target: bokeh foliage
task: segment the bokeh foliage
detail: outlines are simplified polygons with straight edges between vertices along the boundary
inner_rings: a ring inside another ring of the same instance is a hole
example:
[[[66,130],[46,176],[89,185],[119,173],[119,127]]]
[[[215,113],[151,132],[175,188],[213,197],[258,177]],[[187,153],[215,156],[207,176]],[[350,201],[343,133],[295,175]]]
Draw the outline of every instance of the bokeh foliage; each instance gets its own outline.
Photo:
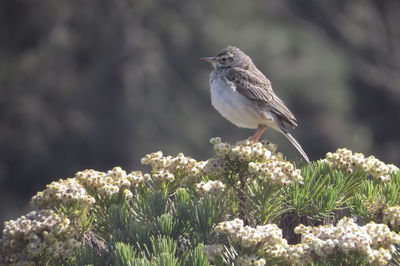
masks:
[[[0,2],[0,220],[21,215],[27,199],[57,176],[72,176],[76,169],[91,168],[105,170],[119,164],[127,169],[137,169],[140,156],[151,150],[161,149],[169,153],[183,152],[204,159],[211,154],[202,144],[214,135],[220,135],[232,141],[244,138],[251,134],[249,130],[237,129],[211,108],[208,89],[209,67],[199,61],[200,57],[214,54],[228,44],[239,46],[253,58],[256,64],[271,80],[276,92],[297,116],[300,126],[294,133],[312,158],[319,158],[328,151],[340,146],[346,146],[358,151],[375,154],[384,160],[398,164],[400,156],[399,127],[394,121],[394,114],[399,113],[399,32],[399,1],[309,1],[279,0],[248,3],[244,1],[134,1],[130,0],[114,1],[26,1],[18,0]],[[298,156],[285,139],[270,131],[265,134],[281,145],[290,158]]]

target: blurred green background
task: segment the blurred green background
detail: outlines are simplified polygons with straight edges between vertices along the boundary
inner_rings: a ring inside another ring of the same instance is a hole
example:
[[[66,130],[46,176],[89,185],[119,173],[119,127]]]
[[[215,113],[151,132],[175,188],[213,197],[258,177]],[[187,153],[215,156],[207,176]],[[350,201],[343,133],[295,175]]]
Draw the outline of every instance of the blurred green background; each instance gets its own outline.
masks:
[[[220,136],[224,140],[232,142],[246,138],[253,134],[252,130],[237,128],[220,116],[211,106],[208,79],[211,67],[198,59],[204,56],[212,56],[227,45],[238,46],[253,58],[254,62],[271,80],[275,91],[285,102],[297,117],[299,126],[293,133],[310,157],[315,160],[325,156],[326,152],[345,147],[368,155],[372,154],[384,161],[400,165],[399,117],[400,111],[400,1],[384,0],[325,1],[295,0],[254,1],[231,0],[227,1],[195,0],[177,1],[89,0],[81,1],[51,0],[31,1],[14,0],[0,2],[0,221],[15,218],[27,211],[29,199],[51,181],[73,176],[76,171],[88,168],[106,170],[118,165],[129,171],[142,168],[140,158],[147,153],[159,150],[172,155],[182,152],[199,160],[205,159],[213,153],[208,141],[211,137]],[[279,145],[281,151],[292,160],[301,157],[285,138],[268,129],[264,136]]]

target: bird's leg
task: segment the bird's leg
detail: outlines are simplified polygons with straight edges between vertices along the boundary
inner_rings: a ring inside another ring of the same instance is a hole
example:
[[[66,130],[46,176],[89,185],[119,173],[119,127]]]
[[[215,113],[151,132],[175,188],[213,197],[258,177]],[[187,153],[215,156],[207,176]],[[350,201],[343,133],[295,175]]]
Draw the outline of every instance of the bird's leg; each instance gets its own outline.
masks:
[[[254,143],[258,142],[259,139],[264,132],[267,127],[266,125],[260,125],[262,124],[258,125],[258,129],[257,130],[254,134],[251,139]]]

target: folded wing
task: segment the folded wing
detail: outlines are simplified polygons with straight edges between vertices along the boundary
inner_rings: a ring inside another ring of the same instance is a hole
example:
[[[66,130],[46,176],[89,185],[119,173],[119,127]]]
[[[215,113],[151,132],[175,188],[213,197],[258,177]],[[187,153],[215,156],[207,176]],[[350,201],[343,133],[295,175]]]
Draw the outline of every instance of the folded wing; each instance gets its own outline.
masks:
[[[251,71],[248,69],[238,68],[232,67],[234,68],[230,68],[226,76],[229,81],[235,84],[237,91],[245,96],[250,99],[263,102],[269,109],[277,115],[282,118],[283,122],[284,122],[290,126],[293,127],[297,126],[296,120],[294,116],[284,103],[275,94],[272,88],[270,81],[257,69],[251,69]]]

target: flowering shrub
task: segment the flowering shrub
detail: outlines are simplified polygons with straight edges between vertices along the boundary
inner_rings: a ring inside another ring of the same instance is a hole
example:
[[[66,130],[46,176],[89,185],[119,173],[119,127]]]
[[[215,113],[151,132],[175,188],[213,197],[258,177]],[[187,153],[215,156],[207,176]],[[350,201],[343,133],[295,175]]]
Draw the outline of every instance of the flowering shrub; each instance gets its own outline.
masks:
[[[392,174],[398,172],[399,170],[397,167],[391,164],[386,164],[372,156],[365,158],[363,154],[359,153],[353,153],[349,150],[344,148],[343,149],[339,149],[334,153],[327,153],[325,161],[330,167],[335,168],[335,167],[345,171],[349,173],[356,171],[362,171],[383,182],[389,182]]]
[[[253,228],[249,226],[244,226],[242,220],[238,219],[220,223],[215,230],[227,236],[231,243],[245,249],[248,253],[252,254],[259,249],[266,256],[274,258],[279,258],[291,264],[302,264],[310,263],[314,260],[321,260],[335,253],[342,252],[346,254],[353,252],[364,254],[370,264],[386,265],[392,259],[392,255],[396,250],[395,244],[400,242],[400,237],[397,233],[393,232],[384,224],[376,224],[372,222],[364,226],[360,226],[355,223],[353,219],[343,218],[334,226],[331,224],[323,226],[305,226],[301,224],[295,228],[294,233],[302,235],[300,243],[293,245],[288,245],[287,240],[282,237],[282,230],[273,224],[269,224]]]
[[[397,167],[346,149],[339,149],[334,153],[328,153],[326,158],[310,164],[295,164],[286,160],[277,150],[277,146],[266,141],[255,143],[246,140],[233,144],[225,143],[219,138],[213,138],[214,156],[205,161],[199,161],[181,154],[175,156],[165,156],[160,152],[148,154],[140,161],[151,169],[146,173],[135,171],[128,173],[118,166],[106,172],[87,170],[77,172],[74,177],[53,182],[32,198],[31,205],[37,209],[17,219],[6,222],[0,242],[0,265],[222,265],[331,265],[366,264],[377,265],[400,264],[398,245],[400,241],[400,174]]]
[[[334,226],[330,224],[325,226],[312,227],[308,226],[300,225],[295,228],[295,233],[302,234],[301,243],[289,248],[288,256],[291,261],[297,262],[299,261],[308,262],[312,261],[313,257],[318,257],[322,259],[339,251],[346,254],[351,253],[360,253],[366,256],[367,261],[371,264],[378,265],[386,265],[392,259],[392,255],[396,250],[395,244],[400,243],[400,237],[397,233],[393,232],[384,224],[376,224],[372,222],[364,226],[360,226],[355,223],[353,219],[343,218]]]
[[[69,178],[65,180],[60,180],[57,182],[53,182],[49,185],[47,185],[45,190],[36,194],[31,201],[31,205],[41,208],[50,208],[58,205],[59,204],[63,204],[67,205],[74,204],[90,205],[95,203],[95,199],[87,193],[85,188],[81,185],[77,179]]]
[[[89,193],[97,197],[110,197],[121,191],[125,189],[129,189],[134,188],[138,186],[148,180],[148,176],[144,175],[139,171],[134,171],[129,174],[124,170],[119,167],[116,167],[106,173],[93,170],[88,170],[77,172],[75,176],[75,180],[81,184]]]
[[[386,209],[384,212],[383,222],[392,226],[396,228],[399,228],[400,226],[400,206],[394,206]]]
[[[203,181],[197,184],[196,185],[196,191],[199,196],[203,196],[207,194],[222,194],[225,188],[225,186],[220,180],[212,181],[211,180],[206,182]]]
[[[2,264],[33,265],[36,263],[45,262],[40,259],[48,253],[53,259],[64,258],[72,255],[74,248],[80,245],[80,242],[74,239],[74,230],[70,225],[70,220],[64,216],[56,213],[52,210],[43,209],[39,211],[33,211],[24,216],[22,216],[16,220],[5,222],[2,239],[0,240],[1,260]]]

